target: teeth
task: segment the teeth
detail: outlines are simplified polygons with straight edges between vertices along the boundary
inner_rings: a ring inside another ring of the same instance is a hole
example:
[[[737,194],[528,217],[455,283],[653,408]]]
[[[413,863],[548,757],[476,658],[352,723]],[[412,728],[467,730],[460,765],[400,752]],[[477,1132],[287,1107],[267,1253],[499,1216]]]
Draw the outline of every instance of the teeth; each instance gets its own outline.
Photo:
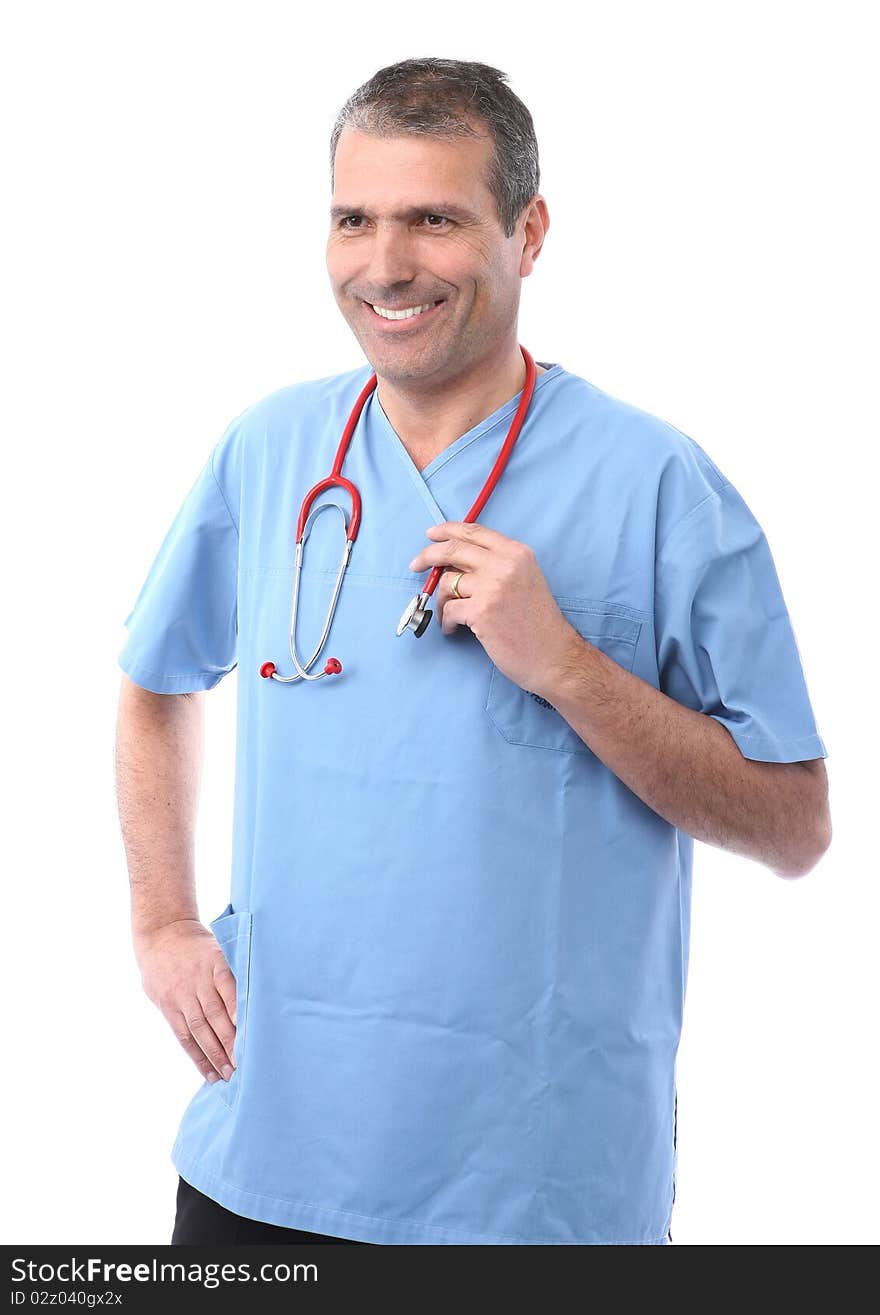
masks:
[[[400,310],[392,310],[373,305],[372,309],[383,318],[392,320],[396,320],[408,318],[419,314],[433,308],[433,302],[425,305],[417,307],[413,307]]]

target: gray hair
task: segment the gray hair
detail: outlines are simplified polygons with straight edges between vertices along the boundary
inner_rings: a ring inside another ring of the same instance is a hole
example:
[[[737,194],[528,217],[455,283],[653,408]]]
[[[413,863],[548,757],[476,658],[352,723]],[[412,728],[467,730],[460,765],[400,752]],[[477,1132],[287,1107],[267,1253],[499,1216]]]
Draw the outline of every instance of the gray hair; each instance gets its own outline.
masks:
[[[538,190],[540,178],[538,150],[531,113],[506,84],[506,73],[482,63],[432,58],[405,60],[379,70],[350,96],[336,118],[330,142],[331,188],[333,184],[336,148],[343,129],[348,128],[387,137],[409,134],[422,134],[449,139],[481,136],[481,126],[486,125],[495,145],[486,183],[495,201],[499,219],[507,237],[512,236],[522,211]]]

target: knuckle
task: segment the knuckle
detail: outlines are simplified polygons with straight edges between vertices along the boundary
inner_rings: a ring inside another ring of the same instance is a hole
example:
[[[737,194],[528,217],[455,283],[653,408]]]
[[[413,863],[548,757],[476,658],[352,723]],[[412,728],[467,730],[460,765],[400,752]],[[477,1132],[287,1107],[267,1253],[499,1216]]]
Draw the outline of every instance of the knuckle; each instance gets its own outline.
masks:
[[[209,1006],[205,1011],[206,1018],[216,1032],[228,1030],[228,1015],[225,1006],[221,1000],[216,1003]]]

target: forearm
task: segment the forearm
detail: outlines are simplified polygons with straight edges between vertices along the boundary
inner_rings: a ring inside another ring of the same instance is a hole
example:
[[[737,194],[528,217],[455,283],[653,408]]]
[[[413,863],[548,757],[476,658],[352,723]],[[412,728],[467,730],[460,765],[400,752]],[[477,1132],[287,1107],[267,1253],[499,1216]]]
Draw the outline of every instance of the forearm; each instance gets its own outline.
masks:
[[[746,759],[725,727],[707,715],[690,710],[623,668],[572,630],[568,661],[560,665],[540,691],[598,757],[634,793],[664,819],[700,841],[744,855],[767,866],[781,876],[796,876],[812,865],[821,846],[816,843],[817,822],[805,771],[799,763],[778,764]]]
[[[198,918],[194,866],[194,841],[203,741],[203,720],[201,699],[187,695],[159,695],[140,689],[126,679],[120,694],[116,742],[116,781],[118,809],[130,880],[132,932],[136,934],[181,919]]]

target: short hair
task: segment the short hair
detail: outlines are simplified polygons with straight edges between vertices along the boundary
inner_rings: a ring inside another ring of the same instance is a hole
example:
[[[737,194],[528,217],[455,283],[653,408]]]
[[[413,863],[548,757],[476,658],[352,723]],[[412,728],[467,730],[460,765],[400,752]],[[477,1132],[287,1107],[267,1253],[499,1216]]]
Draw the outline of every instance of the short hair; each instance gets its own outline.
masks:
[[[531,113],[506,83],[506,73],[479,62],[426,58],[405,60],[380,69],[350,96],[336,118],[330,141],[331,188],[333,184],[336,148],[343,129],[348,128],[386,137],[421,134],[448,139],[481,135],[481,123],[487,127],[495,146],[486,183],[495,200],[498,217],[507,237],[512,236],[522,211],[539,189],[540,175],[537,143]]]

